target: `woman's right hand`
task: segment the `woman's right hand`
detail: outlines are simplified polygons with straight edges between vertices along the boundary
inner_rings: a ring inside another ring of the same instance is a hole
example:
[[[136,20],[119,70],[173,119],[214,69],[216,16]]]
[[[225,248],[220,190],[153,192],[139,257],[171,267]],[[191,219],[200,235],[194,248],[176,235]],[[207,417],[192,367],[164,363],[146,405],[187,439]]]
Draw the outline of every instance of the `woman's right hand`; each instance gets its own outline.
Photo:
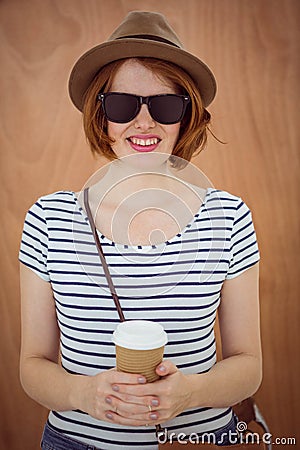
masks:
[[[119,372],[114,368],[103,372],[93,376],[76,376],[73,392],[73,400],[75,407],[87,413],[91,416],[99,420],[110,421],[111,417],[111,412],[116,413],[126,420],[126,424],[134,426],[143,426],[150,423],[154,420],[154,417],[150,417],[150,412],[149,405],[158,405],[159,401],[155,396],[129,396],[120,398],[116,390],[116,385],[124,384],[131,385],[140,385],[146,383],[146,378],[140,375]]]

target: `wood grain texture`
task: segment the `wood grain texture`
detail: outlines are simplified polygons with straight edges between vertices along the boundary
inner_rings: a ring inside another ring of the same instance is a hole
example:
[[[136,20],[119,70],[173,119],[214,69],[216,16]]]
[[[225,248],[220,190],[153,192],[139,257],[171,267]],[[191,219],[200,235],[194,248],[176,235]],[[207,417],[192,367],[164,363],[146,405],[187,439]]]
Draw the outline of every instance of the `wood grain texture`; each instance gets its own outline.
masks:
[[[67,94],[68,76],[73,63],[86,49],[105,40],[127,13],[135,9],[158,11],[166,15],[188,49],[204,59],[212,68],[218,80],[218,95],[210,110],[213,116],[213,132],[228,144],[223,145],[210,138],[208,148],[193,161],[218,187],[242,197],[252,210],[261,252],[261,312],[264,359],[264,381],[256,397],[275,436],[296,436],[298,430],[297,415],[299,408],[299,254],[299,42],[300,3],[296,0],[167,0],[101,0],[1,0],[0,5],[1,110],[0,139],[0,171],[2,183],[1,198],[3,209],[1,224],[1,298],[0,303],[1,331],[0,350],[2,357],[0,369],[1,401],[0,434],[0,449],[19,450],[37,450],[46,411],[25,396],[17,379],[20,332],[18,270],[17,256],[25,211],[39,196],[61,189],[79,190],[103,160],[95,161],[90,154],[82,130],[80,114],[73,108]]]

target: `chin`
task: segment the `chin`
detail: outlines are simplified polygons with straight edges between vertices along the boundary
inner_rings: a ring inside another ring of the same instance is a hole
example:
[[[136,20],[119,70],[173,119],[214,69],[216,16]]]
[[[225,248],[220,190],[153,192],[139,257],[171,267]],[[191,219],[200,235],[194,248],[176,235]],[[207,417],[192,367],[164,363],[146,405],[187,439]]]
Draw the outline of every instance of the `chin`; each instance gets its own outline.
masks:
[[[135,153],[125,156],[119,158],[119,161],[127,167],[136,169],[136,170],[144,172],[161,170],[165,166],[169,159],[171,153],[151,152],[135,152]]]

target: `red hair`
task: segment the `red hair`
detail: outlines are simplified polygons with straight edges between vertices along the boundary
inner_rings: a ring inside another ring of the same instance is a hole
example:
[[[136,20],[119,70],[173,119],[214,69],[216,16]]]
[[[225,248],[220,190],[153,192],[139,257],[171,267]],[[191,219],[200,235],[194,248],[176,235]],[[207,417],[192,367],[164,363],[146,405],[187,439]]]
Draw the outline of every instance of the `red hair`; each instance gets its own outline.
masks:
[[[171,155],[177,156],[173,161],[173,167],[179,168],[185,166],[183,160],[190,161],[193,155],[198,154],[205,146],[207,139],[207,129],[210,122],[210,114],[203,106],[200,94],[193,81],[189,75],[183,70],[174,64],[154,58],[133,58],[151,71],[165,82],[173,86],[178,93],[183,94],[188,94],[191,100],[181,124],[178,138]],[[97,98],[98,92],[105,92],[109,91],[116,73],[121,66],[128,59],[123,59],[112,62],[106,66],[97,74],[86,93],[83,111],[83,120],[85,133],[91,149],[94,154],[102,154],[110,160],[113,160],[117,158],[111,146],[114,141],[108,136],[107,129],[107,120],[102,110],[101,103]]]

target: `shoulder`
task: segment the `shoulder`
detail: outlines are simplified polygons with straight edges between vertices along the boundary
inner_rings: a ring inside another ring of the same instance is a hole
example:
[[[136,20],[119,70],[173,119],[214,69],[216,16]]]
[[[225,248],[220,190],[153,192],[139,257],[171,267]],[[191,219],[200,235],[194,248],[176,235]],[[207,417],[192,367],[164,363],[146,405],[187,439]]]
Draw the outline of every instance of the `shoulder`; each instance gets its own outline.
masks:
[[[52,193],[39,197],[36,203],[41,203],[39,204],[45,205],[53,203],[68,204],[72,204],[76,203],[76,196],[74,192],[72,191],[57,191],[53,193]]]
[[[230,217],[236,222],[237,221],[247,217],[251,218],[251,212],[249,208],[242,198],[223,190],[215,189],[208,189],[205,205],[207,210],[210,211],[218,210],[224,212],[225,216]]]
[[[68,208],[68,206],[72,206],[76,205],[76,196],[74,192],[72,191],[59,191],[39,197],[35,203],[31,206],[39,205],[38,206],[44,209],[46,209],[49,207],[54,206],[52,207],[58,206]]]
[[[223,208],[237,210],[245,205],[244,201],[240,197],[230,193],[226,191],[213,188],[209,188],[207,191],[206,200],[207,207],[211,207],[213,205]]]
[[[28,215],[38,217],[45,220],[48,216],[54,214],[56,215],[62,213],[69,212],[73,212],[76,206],[77,199],[73,191],[58,191],[56,192],[39,197],[34,204],[30,207],[28,211]]]

